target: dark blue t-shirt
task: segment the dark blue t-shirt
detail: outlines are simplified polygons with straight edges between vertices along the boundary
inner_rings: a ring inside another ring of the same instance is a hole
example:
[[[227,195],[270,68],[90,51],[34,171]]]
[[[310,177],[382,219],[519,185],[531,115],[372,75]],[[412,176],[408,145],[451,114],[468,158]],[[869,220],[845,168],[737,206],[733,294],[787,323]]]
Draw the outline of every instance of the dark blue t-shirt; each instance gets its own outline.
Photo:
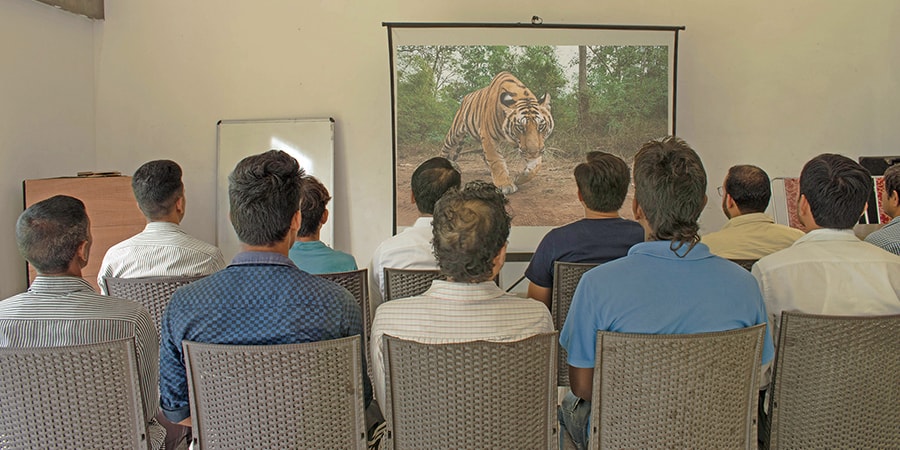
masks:
[[[644,242],[644,229],[636,222],[620,218],[611,218],[607,219],[583,219],[552,230],[544,237],[538,246],[525,273],[526,277],[536,285],[546,288],[552,288],[554,264],[555,261],[593,263],[604,263],[625,256],[633,244]]]

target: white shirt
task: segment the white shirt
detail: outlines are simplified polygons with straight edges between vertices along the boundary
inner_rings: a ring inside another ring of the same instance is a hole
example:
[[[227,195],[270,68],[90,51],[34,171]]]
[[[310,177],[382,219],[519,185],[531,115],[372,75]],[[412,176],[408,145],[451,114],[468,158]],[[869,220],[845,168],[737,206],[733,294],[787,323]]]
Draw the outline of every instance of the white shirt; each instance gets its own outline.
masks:
[[[900,313],[900,257],[868,243],[859,240],[851,230],[819,229],[808,232],[790,247],[761,259],[753,266],[752,273],[757,278],[765,303],[776,345],[781,311],[793,311],[814,314],[839,315],[887,315]]]
[[[384,268],[419,269],[438,269],[437,263],[433,253],[432,244],[433,235],[432,228],[432,217],[419,217],[413,226],[382,242],[375,251],[369,268],[370,280],[370,299],[373,312],[382,303],[384,296]]]
[[[105,279],[109,277],[131,278],[174,276],[205,276],[218,271],[226,266],[222,253],[218,248],[189,235],[178,225],[170,222],[149,222],[142,232],[111,247],[104,257],[98,275],[98,284],[103,294],[108,294]]]
[[[385,405],[385,379],[383,359],[383,335],[388,335],[424,343],[455,343],[482,340],[497,342],[517,341],[537,334],[550,332],[554,330],[549,312],[544,304],[535,300],[508,295],[492,281],[477,283],[461,283],[435,280],[430,289],[421,296],[394,300],[384,303],[376,312],[371,331],[370,350],[374,389],[379,405]]]

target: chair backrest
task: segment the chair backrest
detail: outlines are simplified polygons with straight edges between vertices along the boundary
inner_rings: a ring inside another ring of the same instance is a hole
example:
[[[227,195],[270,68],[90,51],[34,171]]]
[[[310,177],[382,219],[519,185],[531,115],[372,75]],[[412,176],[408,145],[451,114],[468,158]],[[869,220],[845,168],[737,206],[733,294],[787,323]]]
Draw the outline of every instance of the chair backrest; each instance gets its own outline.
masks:
[[[751,327],[721,332],[678,335],[626,334],[598,331],[592,397],[590,448],[757,448],[758,381],[765,323]]]
[[[552,294],[552,318],[556,330],[561,330],[567,316],[575,290],[583,274],[600,264],[594,263],[576,263],[557,261],[554,264],[554,274]],[[561,345],[558,350],[558,361],[557,386],[569,386],[567,358],[566,350]]]
[[[368,354],[368,345],[371,328],[372,318],[370,312],[370,305],[368,291],[368,269],[365,268],[352,271],[315,274],[317,276],[332,281],[348,290],[354,296],[360,307],[363,320],[363,329],[362,348],[367,350],[363,352],[364,356]],[[370,379],[372,379],[371,364],[367,364],[367,369]]]
[[[436,269],[404,269],[390,268],[386,267],[384,270],[384,301],[389,301],[394,299],[410,297],[422,294],[429,289],[433,281],[441,277],[440,271]]]
[[[900,315],[859,317],[814,315],[791,312],[782,312],[772,383],[769,399],[770,447],[775,448],[900,448]]]
[[[386,385],[386,405],[381,405],[387,422],[383,443],[389,448],[486,448],[545,449],[558,447],[558,429],[556,411],[557,392],[554,382],[558,332],[534,336],[520,341],[499,343],[481,341],[453,344],[422,344],[385,335],[384,350]]]
[[[133,337],[118,340],[83,345],[36,348],[0,348],[0,448],[149,448],[148,432],[141,399],[141,392]]]
[[[752,266],[759,260],[757,259],[729,259],[730,261],[735,263],[739,265],[748,271],[752,271]]]
[[[162,315],[172,296],[178,288],[204,277],[160,277],[132,278],[128,279],[111,277],[106,279],[107,289],[110,296],[136,301],[147,308],[157,328],[157,335],[160,335]]]
[[[359,335],[346,338],[308,343],[261,346],[205,344],[187,341],[183,342],[188,381],[194,445],[202,449],[281,448],[287,447],[365,449],[367,445],[361,368]]]

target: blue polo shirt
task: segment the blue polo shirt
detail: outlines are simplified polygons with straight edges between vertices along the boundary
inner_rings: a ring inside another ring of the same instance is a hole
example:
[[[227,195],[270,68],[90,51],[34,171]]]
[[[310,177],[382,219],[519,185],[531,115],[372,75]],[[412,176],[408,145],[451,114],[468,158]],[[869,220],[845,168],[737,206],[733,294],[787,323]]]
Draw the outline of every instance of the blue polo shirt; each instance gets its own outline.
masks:
[[[685,334],[720,331],[747,327],[767,322],[766,310],[757,282],[750,273],[738,265],[711,254],[706,244],[698,243],[686,255],[687,245],[675,252],[670,249],[671,241],[654,241],[635,244],[625,257],[601,265],[587,272],[578,285],[566,320],[560,335],[560,343],[568,352],[568,365],[579,368],[594,368],[595,362],[596,332],[600,330],[627,333],[662,334]],[[762,355],[763,365],[771,360],[774,353],[771,335],[767,324]]]
[[[188,389],[182,347],[182,340],[220,344],[245,345],[269,345],[314,342],[362,334],[362,326],[360,308],[352,295],[345,289],[336,284],[302,271],[283,255],[269,252],[245,252],[237,254],[231,264],[223,270],[177,289],[163,315],[161,327],[160,368],[160,405],[165,416],[173,422],[179,422],[190,416]],[[371,399],[371,386],[363,365],[365,399],[367,405]]]
[[[357,270],[356,262],[353,256],[343,252],[335,250],[329,247],[321,241],[314,241],[306,242],[296,241],[289,251],[289,257],[300,269],[312,274],[318,274],[351,271]]]

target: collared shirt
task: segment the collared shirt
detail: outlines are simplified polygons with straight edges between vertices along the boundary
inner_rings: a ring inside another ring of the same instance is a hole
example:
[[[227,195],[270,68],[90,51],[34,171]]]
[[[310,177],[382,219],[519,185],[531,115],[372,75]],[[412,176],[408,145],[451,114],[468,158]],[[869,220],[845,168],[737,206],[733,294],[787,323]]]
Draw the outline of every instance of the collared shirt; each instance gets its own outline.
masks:
[[[757,279],[766,303],[774,338],[777,336],[781,313],[785,311],[797,311],[805,313],[835,315],[883,315],[900,313],[900,257],[858,239],[851,230],[817,229],[809,232],[794,243],[791,247],[761,259],[754,266],[752,272]]]
[[[162,318],[160,353],[160,405],[166,417],[173,422],[179,422],[190,416],[188,390],[182,348],[182,340],[209,343],[239,345],[271,345],[322,341],[362,334],[362,326],[360,308],[352,295],[345,289],[331,282],[299,270],[286,256],[272,252],[241,252],[225,269],[183,287],[176,291]],[[371,387],[363,366],[365,396],[367,405],[371,398]]]
[[[698,243],[686,254],[687,244],[674,253],[670,248],[671,241],[652,241],[633,245],[627,256],[601,265],[585,273],[577,287],[567,318],[560,334],[560,343],[568,352],[568,365],[579,368],[595,368],[596,332],[601,330],[625,333],[668,334],[688,334],[721,331],[743,328],[767,322],[765,306],[754,278],[745,269],[724,259],[712,255],[706,245]],[[774,352],[771,337],[767,331],[761,359],[764,366],[772,359]]]
[[[537,286],[553,288],[554,263],[558,261],[584,263],[604,263],[625,256],[632,245],[644,241],[644,229],[636,222],[620,218],[606,218],[602,219],[583,219],[552,230],[541,240],[525,272],[526,277]]]
[[[370,278],[370,299],[373,311],[381,304],[384,297],[384,268],[419,269],[438,269],[437,263],[433,253],[432,242],[433,237],[432,226],[432,217],[419,217],[413,226],[382,242],[375,251],[369,268]]]
[[[882,228],[871,233],[866,237],[866,241],[897,255],[900,255],[900,216],[897,216],[888,223],[883,226]]]
[[[534,335],[553,331],[552,320],[546,307],[538,301],[508,295],[492,281],[477,283],[463,283],[435,280],[430,289],[420,296],[394,300],[385,303],[377,310],[372,326],[370,344],[376,395],[380,405],[385,405],[385,380],[383,360],[383,335],[388,335],[424,343],[455,343],[482,340],[497,342],[517,341]]]
[[[788,247],[804,235],[803,231],[780,224],[776,224],[772,218],[762,213],[752,213],[738,216],[731,219],[724,225],[720,231],[711,233],[702,237],[702,242],[708,246],[711,253],[724,258],[733,259],[758,259]]]
[[[111,247],[104,257],[98,275],[98,284],[103,294],[108,293],[105,281],[107,277],[128,278],[175,276],[206,276],[225,267],[223,255],[218,248],[189,235],[177,224],[169,222],[149,222],[142,232]]]
[[[147,433],[153,449],[161,448],[165,435],[165,429],[155,420],[158,410],[158,343],[156,329],[146,309],[138,303],[97,294],[89,284],[81,278],[64,276],[37,276],[27,292],[0,301],[0,347],[53,347],[96,343],[125,338],[134,337],[137,363],[140,380],[142,401],[147,422]],[[95,419],[102,420],[103,412],[98,412]]]
[[[356,262],[352,255],[335,250],[327,246],[324,242],[318,240],[307,242],[295,241],[289,252],[289,257],[300,269],[312,274],[317,274],[343,272],[357,270]]]

